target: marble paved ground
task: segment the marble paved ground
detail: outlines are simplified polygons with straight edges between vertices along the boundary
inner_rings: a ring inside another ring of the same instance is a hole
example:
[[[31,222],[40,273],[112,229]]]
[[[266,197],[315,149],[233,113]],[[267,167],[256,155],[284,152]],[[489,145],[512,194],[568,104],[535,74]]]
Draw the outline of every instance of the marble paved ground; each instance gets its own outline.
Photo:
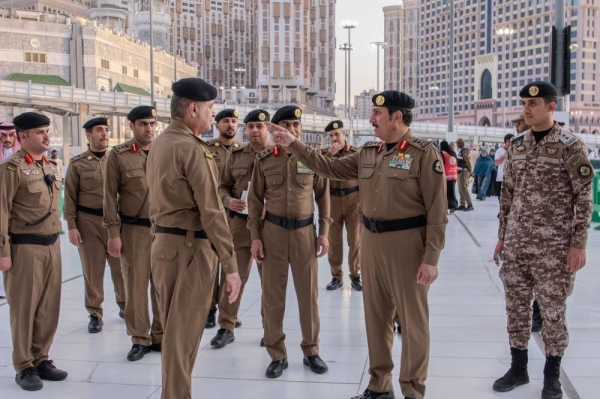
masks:
[[[494,398],[515,399],[539,398],[542,385],[543,353],[535,336],[530,343],[530,384],[504,394],[494,393],[491,388],[493,381],[507,370],[510,361],[506,330],[503,292],[491,254],[496,241],[497,219],[497,199],[489,199],[484,202],[476,202],[476,211],[449,216],[446,245],[439,264],[440,277],[430,290],[431,328],[431,355],[427,399],[490,399]],[[368,382],[368,354],[361,294],[352,290],[346,276],[344,288],[333,292],[326,291],[325,286],[330,278],[327,259],[320,259],[319,300],[321,323],[321,355],[331,370],[323,375],[312,374],[302,363],[298,309],[292,284],[288,285],[285,324],[290,367],[279,380],[268,380],[263,373],[270,361],[265,349],[258,346],[262,334],[260,316],[260,287],[257,273],[254,269],[239,312],[244,327],[236,330],[236,342],[217,351],[208,344],[217,329],[205,330],[193,375],[193,398],[241,399],[270,398],[285,399],[310,398],[347,399],[365,389]],[[34,393],[22,391],[14,382],[14,371],[11,364],[11,342],[8,306],[0,301],[0,398],[121,399],[160,398],[161,374],[159,353],[151,353],[139,362],[128,362],[125,357],[131,345],[124,323],[118,316],[110,279],[106,272],[105,323],[103,333],[92,335],[87,333],[87,314],[83,305],[83,283],[78,253],[62,235],[64,271],[60,322],[51,354],[57,365],[71,373],[65,382],[44,382],[44,390]],[[590,230],[588,265],[578,276],[574,294],[569,301],[569,321],[571,329],[571,343],[563,364],[563,378],[569,388],[568,399],[597,399],[600,395],[600,324],[600,231]],[[396,363],[400,360],[401,341],[396,337],[393,351]],[[396,395],[400,397],[397,366],[394,373]]]

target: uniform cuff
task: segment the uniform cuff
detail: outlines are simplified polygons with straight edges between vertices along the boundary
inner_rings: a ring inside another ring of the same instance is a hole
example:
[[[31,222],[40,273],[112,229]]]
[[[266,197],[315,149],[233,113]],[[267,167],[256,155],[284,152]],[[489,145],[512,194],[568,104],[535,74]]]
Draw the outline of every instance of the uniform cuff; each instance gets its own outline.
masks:
[[[73,218],[68,220],[67,221],[68,229],[70,230],[77,229],[76,221],[75,218]]]
[[[229,274],[235,273],[239,271],[238,270],[237,260],[235,256],[233,257],[220,259],[221,267],[224,273]]]
[[[328,237],[329,229],[329,224],[323,221],[319,221],[318,226],[319,224],[319,235]]]
[[[431,265],[436,266],[438,265],[439,259],[441,252],[439,251],[433,251],[429,250],[429,251],[426,250],[424,255],[423,262],[423,263]]]
[[[251,229],[251,239],[252,241],[257,240],[261,240],[260,229],[261,228],[257,227]]]
[[[2,247],[0,247],[0,257],[9,257],[11,256],[10,245],[6,245]]]
[[[120,238],[120,232],[121,230],[119,226],[115,225],[112,225],[107,228],[109,238]]]

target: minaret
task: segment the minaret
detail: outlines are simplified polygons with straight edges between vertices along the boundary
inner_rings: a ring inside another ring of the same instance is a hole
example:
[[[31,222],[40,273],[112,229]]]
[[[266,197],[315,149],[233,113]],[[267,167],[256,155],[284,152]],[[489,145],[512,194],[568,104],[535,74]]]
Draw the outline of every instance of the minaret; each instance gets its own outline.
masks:
[[[128,8],[123,6],[121,0],[99,0],[92,3],[92,7],[88,10],[91,19],[102,25],[122,31],[126,31],[127,19],[129,16]]]
[[[131,15],[130,34],[147,43],[150,43],[150,1],[152,1],[153,25],[153,44],[155,48],[160,47],[168,52],[170,46],[168,38],[171,21],[168,12],[167,1],[163,0],[136,0],[130,3],[133,8]]]

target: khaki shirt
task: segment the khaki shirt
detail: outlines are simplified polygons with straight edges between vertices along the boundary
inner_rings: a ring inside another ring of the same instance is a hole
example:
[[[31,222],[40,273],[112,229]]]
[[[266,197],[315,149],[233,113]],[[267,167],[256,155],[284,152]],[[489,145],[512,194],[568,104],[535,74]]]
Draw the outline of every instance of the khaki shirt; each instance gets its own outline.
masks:
[[[504,177],[500,201],[501,205],[499,239],[504,240],[506,236],[525,230],[531,232],[530,236],[536,237],[537,242],[561,242],[574,248],[585,248],[592,210],[592,182],[594,175],[594,170],[588,158],[587,148],[581,140],[555,123],[553,130],[537,144],[530,130],[513,138],[504,172]]]
[[[2,185],[0,192],[0,257],[11,256],[9,234],[53,235],[61,231],[61,226],[59,215],[59,205],[60,189],[62,184],[60,172],[55,162],[47,158],[43,160],[42,167],[35,163],[28,164],[24,157],[24,150],[20,150],[4,160],[0,165],[0,181]],[[44,175],[54,175],[55,181],[50,187],[44,180]],[[40,223],[33,226],[27,226],[26,223],[36,223],[46,216],[50,212],[50,216]]]
[[[108,229],[109,238],[120,237],[120,230],[121,224],[119,211],[126,217],[132,218],[137,216],[148,220],[149,215],[148,186],[146,176],[146,154],[133,139],[125,143],[114,147],[108,157],[106,168],[106,175],[104,183],[104,199],[103,203],[104,213],[103,226]]]
[[[441,155],[431,142],[416,138],[409,129],[398,145],[388,151],[385,143],[377,142],[367,143],[355,153],[341,158],[328,159],[296,139],[290,147],[293,153],[319,174],[336,179],[358,179],[361,211],[367,218],[375,220],[391,220],[408,218],[423,215],[427,218],[425,249],[423,263],[437,265],[441,251],[444,247],[447,218],[446,182],[443,172],[443,163]],[[407,141],[407,148],[402,151],[399,148],[402,141]]]
[[[358,150],[356,147],[346,144],[345,148],[342,149],[337,153],[333,155],[328,154],[329,147],[323,150],[323,155],[324,155],[330,158],[341,158],[357,152]],[[350,180],[345,180],[341,181],[337,180],[330,180],[330,189],[341,189],[352,188],[358,186],[358,180],[354,179]]]
[[[252,240],[260,239],[260,223],[264,204],[266,211],[283,218],[302,219],[309,217],[314,213],[314,202],[316,201],[319,211],[319,235],[327,236],[332,219],[329,217],[330,213],[329,184],[328,180],[317,175],[311,170],[301,163],[297,156],[285,153],[280,147],[269,147],[258,154],[254,166],[248,200],[249,215],[248,222],[248,227],[251,231]],[[274,148],[278,148],[279,154],[275,155]]]
[[[152,223],[163,227],[170,227],[193,231],[204,230],[215,249],[225,273],[237,273],[237,262],[224,208],[218,195],[217,169],[213,154],[209,146],[199,138],[194,136],[191,130],[181,120],[173,120],[165,130],[155,140],[148,158],[146,170],[149,190],[149,214]]]
[[[217,138],[207,142],[207,143],[212,151],[214,159],[218,168],[218,177],[221,174],[227,160],[228,155],[234,150],[242,146],[243,144],[240,140],[235,139],[233,144],[228,148],[224,146],[221,142],[219,138]]]
[[[240,199],[243,191],[248,189],[252,175],[257,153],[254,152],[249,144],[233,150],[228,156],[227,160],[220,176],[219,189],[219,195],[224,206],[228,209],[229,200],[233,198]],[[270,142],[266,144],[273,146]]]
[[[77,205],[83,206],[94,209],[102,209],[103,205],[103,185],[106,167],[107,155],[106,151],[101,158],[97,158],[89,149],[81,154],[72,158],[66,173],[65,186],[64,211],[64,218],[67,222],[69,230],[77,228],[76,221]]]

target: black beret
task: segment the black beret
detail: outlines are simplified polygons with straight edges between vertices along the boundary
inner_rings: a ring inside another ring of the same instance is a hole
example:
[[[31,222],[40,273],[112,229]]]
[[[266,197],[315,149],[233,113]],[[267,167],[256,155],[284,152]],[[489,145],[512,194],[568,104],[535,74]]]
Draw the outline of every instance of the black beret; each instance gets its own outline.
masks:
[[[14,125],[21,130],[27,130],[36,128],[41,127],[50,126],[50,119],[46,116],[40,113],[36,112],[25,112],[15,117],[13,121]]]
[[[394,90],[388,90],[375,95],[371,98],[374,105],[383,107],[392,108],[396,108],[410,110],[414,108],[415,104],[414,99],[405,93]]]
[[[239,116],[239,112],[235,109],[228,109],[230,108],[220,111],[215,117],[215,122],[219,122],[221,119],[226,118],[238,118]]]
[[[272,123],[277,124],[283,120],[301,120],[302,114],[302,110],[298,106],[292,105],[288,105],[278,109],[274,115],[271,120]]]
[[[151,106],[147,106],[141,105],[143,106],[138,106],[134,108],[128,113],[127,118],[130,122],[134,122],[139,119],[145,119],[156,118],[157,112],[155,108]]]
[[[108,118],[104,117],[96,117],[89,120],[82,126],[86,131],[91,129],[96,126],[100,125],[105,126],[109,126]]]
[[[558,92],[555,86],[549,82],[541,81],[537,81],[530,83],[523,87],[518,95],[522,98],[537,98],[558,97]]]
[[[247,114],[244,120],[244,123],[253,122],[263,122],[267,121],[268,122],[270,118],[270,114],[265,110],[261,109],[255,109],[257,110],[253,110]]]
[[[339,129],[344,127],[343,122],[340,120],[333,120],[325,127],[324,131],[327,132],[334,130]]]
[[[215,99],[218,93],[216,88],[199,78],[183,78],[172,84],[172,90],[175,95],[195,101],[210,101]]]

